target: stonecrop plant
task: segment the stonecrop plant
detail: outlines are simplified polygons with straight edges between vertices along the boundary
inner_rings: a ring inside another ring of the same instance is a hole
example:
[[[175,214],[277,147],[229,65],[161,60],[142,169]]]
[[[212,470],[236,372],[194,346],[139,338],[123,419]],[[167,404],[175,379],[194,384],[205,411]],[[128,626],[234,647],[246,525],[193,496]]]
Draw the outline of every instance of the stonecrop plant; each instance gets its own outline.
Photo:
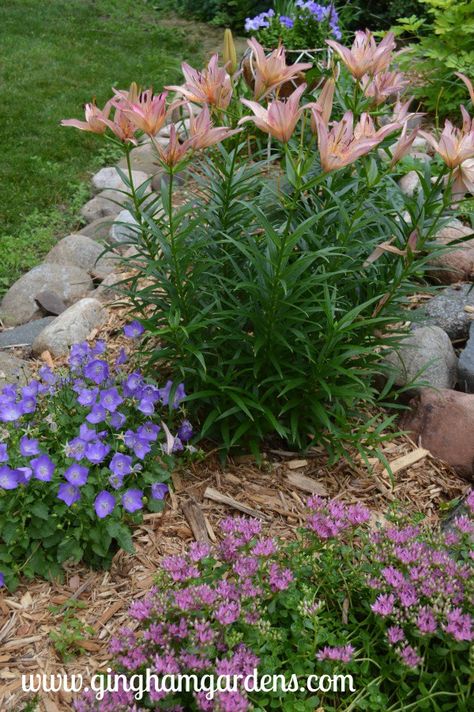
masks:
[[[410,111],[410,97],[403,96],[409,80],[393,65],[395,42],[390,32],[377,44],[370,31],[357,32],[351,49],[328,39],[341,67],[321,86],[311,91],[302,78],[310,63],[288,64],[282,45],[268,54],[255,38],[248,40],[253,66],[251,81],[238,72],[236,54],[228,35],[223,68],[215,54],[202,72],[183,63],[184,83],[155,96],[151,90],[117,90],[104,109],[88,105],[85,122],[63,122],[94,133],[112,132],[112,139],[121,143],[131,167],[130,152],[142,136],[154,145],[165,179],[156,199],[147,194],[148,183],[134,187],[131,172],[124,176],[136,225],[129,243],[135,247],[134,270],[128,293],[137,317],[146,329],[145,369],[151,370],[164,363],[172,369],[175,380],[184,381],[191,392],[186,404],[204,436],[213,438],[225,452],[237,446],[258,450],[268,438],[302,448],[315,441],[326,445],[332,456],[340,456],[350,443],[362,452],[379,441],[389,421],[373,417],[375,402],[386,403],[391,381],[381,394],[375,385],[385,371],[382,354],[403,338],[404,307],[424,282],[429,262],[443,248],[434,239],[439,229],[463,209],[463,197],[470,189],[467,164],[474,156],[474,125],[464,108],[462,129],[447,122],[441,137],[429,137],[438,158],[428,163],[405,157],[418,133],[416,112]],[[406,159],[420,177],[415,195],[404,195],[396,180],[406,171]],[[188,120],[185,130],[172,120],[167,141],[156,135],[177,111]],[[184,196],[179,194],[179,175],[194,177]]]
[[[140,521],[143,508],[156,513],[162,509],[175,453],[191,448],[192,426],[184,418],[173,436],[165,421],[176,421],[176,413],[185,395],[183,384],[168,382],[161,389],[138,371],[124,372],[127,353],[123,349],[114,363],[107,361],[105,342],[97,341],[93,346],[85,342],[72,347],[67,368],[54,372],[47,366],[41,367],[38,377],[23,386],[5,385],[0,393],[0,583],[14,590],[21,575],[31,578],[37,575],[49,578],[60,577],[64,562],[81,560],[92,566],[108,566],[118,547],[133,552],[131,527]],[[138,337],[144,329],[137,321],[123,327],[129,338]]]
[[[165,557],[155,586],[146,597],[132,603],[129,613],[132,622],[112,638],[113,672],[124,676],[116,689],[98,701],[92,691],[76,701],[76,712],[139,712],[146,709],[171,709],[177,712],[234,712],[278,710],[298,712],[358,710],[399,712],[409,710],[468,712],[472,691],[472,643],[474,639],[474,621],[472,616],[474,501],[472,492],[467,500],[467,514],[456,517],[447,533],[407,521],[389,521],[385,527],[374,530],[367,526],[371,513],[360,504],[348,505],[339,501],[310,498],[307,524],[293,543],[279,541],[262,530],[261,522],[241,517],[222,520],[223,539],[215,546],[193,542],[185,554]],[[200,690],[160,690],[157,684],[140,698],[138,680],[145,677],[147,669],[163,683],[167,675],[187,674],[202,683]],[[246,689],[241,680],[252,676],[256,668],[258,674],[283,675],[288,685],[295,675],[292,689],[267,691]],[[309,691],[305,686],[309,675],[352,675],[354,685],[333,691]],[[243,676],[233,681],[234,689],[210,691],[209,675]],[[123,682],[133,677],[136,684],[131,688]]]

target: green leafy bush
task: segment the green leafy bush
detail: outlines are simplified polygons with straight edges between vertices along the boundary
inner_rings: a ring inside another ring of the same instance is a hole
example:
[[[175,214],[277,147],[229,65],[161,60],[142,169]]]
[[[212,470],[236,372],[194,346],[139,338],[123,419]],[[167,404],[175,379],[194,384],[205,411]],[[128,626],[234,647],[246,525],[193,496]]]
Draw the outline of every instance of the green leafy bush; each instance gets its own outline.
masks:
[[[108,566],[118,547],[133,552],[131,526],[141,520],[143,506],[154,512],[162,509],[174,451],[182,450],[191,433],[188,421],[181,428],[181,438],[173,438],[162,421],[158,408],[169,412],[168,403],[176,409],[184,395],[182,384],[176,388],[170,382],[160,390],[151,382],[146,382],[138,371],[128,374],[123,371],[124,355],[120,355],[115,364],[109,364],[102,356],[106,347],[102,341],[92,347],[85,343],[72,347],[68,370],[54,373],[47,367],[41,368],[39,380],[35,379],[23,387],[5,386],[0,393],[0,583],[14,589],[21,574],[31,578],[38,575],[49,578],[61,577],[63,563],[67,561],[83,561],[92,566]],[[133,324],[126,330],[141,330]]]
[[[415,94],[422,99],[428,110],[442,117],[456,112],[459,103],[466,103],[467,98],[464,86],[453,74],[458,71],[470,77],[474,77],[474,0],[421,0],[427,12],[427,19],[420,18],[416,15],[400,19],[395,29],[399,35],[416,41],[409,46],[409,51],[400,57],[402,67],[410,68],[417,80],[414,84]]]
[[[371,531],[365,525],[371,514],[362,506],[311,498],[308,504],[310,511],[306,526],[294,543],[279,542],[264,533],[260,522],[239,517],[222,521],[223,540],[214,548],[195,542],[184,555],[165,557],[155,588],[146,597],[134,602],[130,610],[131,625],[123,628],[111,642],[118,687],[99,700],[91,690],[75,703],[76,712],[112,712],[120,701],[122,712],[175,708],[190,711],[267,712],[271,710],[295,712],[367,710],[468,712],[472,698],[472,653],[468,652],[474,638],[472,611],[473,582],[469,540],[474,530],[474,493],[470,493],[467,514],[456,518],[449,533],[406,521],[388,521],[385,528]],[[193,675],[197,683],[190,690],[170,691],[169,673]],[[252,689],[252,679],[263,680],[263,675],[281,676],[264,690]],[[146,668],[157,672],[157,689],[145,688]],[[283,693],[281,678],[289,688]],[[335,691],[330,685],[338,675]]]

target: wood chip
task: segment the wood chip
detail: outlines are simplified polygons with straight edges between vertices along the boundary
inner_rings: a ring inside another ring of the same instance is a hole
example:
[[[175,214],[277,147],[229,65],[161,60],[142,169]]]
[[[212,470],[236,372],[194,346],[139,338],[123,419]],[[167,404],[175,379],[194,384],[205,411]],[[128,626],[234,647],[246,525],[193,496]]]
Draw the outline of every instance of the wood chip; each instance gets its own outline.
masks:
[[[207,487],[204,493],[204,497],[218,503],[227,505],[252,517],[263,519],[268,519],[268,516],[261,512],[245,505],[231,497],[223,494],[211,487]]]
[[[431,454],[427,449],[421,448],[417,448],[411,452],[396,459],[389,463],[392,474],[395,474],[405,469],[406,469],[427,456]],[[385,470],[385,474],[389,475],[389,471]]]
[[[321,483],[309,477],[297,472],[291,472],[287,474],[286,481],[292,486],[302,491],[323,496],[327,496],[328,494],[326,487]]]
[[[210,540],[204,514],[202,510],[196,501],[189,499],[181,504],[183,513],[190,526],[196,541],[202,541],[210,544]]]
[[[301,460],[291,460],[287,462],[287,465],[290,470],[293,470],[298,469],[304,467],[308,465],[308,461],[304,459],[299,459]]]

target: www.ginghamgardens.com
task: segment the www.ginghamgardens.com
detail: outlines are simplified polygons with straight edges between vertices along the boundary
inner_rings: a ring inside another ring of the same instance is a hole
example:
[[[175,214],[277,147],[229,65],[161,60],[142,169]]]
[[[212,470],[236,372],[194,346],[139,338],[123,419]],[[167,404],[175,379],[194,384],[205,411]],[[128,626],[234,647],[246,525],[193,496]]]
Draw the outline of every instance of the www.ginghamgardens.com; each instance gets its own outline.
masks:
[[[23,692],[57,692],[62,691],[74,693],[93,691],[97,700],[102,700],[106,693],[120,690],[133,693],[136,700],[141,700],[148,692],[160,692],[168,694],[187,692],[204,693],[209,700],[213,699],[217,693],[241,690],[251,693],[261,692],[265,693],[274,692],[286,694],[300,692],[318,693],[335,692],[355,692],[353,677],[349,674],[311,675],[303,678],[294,674],[288,676],[282,675],[259,674],[257,668],[249,675],[195,675],[191,674],[171,675],[157,675],[147,669],[145,673],[128,676],[114,673],[109,667],[106,674],[97,674],[92,676],[87,685],[83,675],[79,674],[63,675],[57,674],[49,675],[42,673],[22,675],[21,683]]]

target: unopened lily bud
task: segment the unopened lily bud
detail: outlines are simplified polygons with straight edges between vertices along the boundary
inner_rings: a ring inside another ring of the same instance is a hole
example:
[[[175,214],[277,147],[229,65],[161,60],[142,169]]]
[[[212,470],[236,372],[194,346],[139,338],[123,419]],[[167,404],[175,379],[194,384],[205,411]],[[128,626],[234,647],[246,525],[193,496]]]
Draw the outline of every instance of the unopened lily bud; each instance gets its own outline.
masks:
[[[226,29],[224,35],[224,49],[223,56],[226,69],[229,75],[233,75],[237,69],[237,56],[236,49],[232,33],[230,29]]]

